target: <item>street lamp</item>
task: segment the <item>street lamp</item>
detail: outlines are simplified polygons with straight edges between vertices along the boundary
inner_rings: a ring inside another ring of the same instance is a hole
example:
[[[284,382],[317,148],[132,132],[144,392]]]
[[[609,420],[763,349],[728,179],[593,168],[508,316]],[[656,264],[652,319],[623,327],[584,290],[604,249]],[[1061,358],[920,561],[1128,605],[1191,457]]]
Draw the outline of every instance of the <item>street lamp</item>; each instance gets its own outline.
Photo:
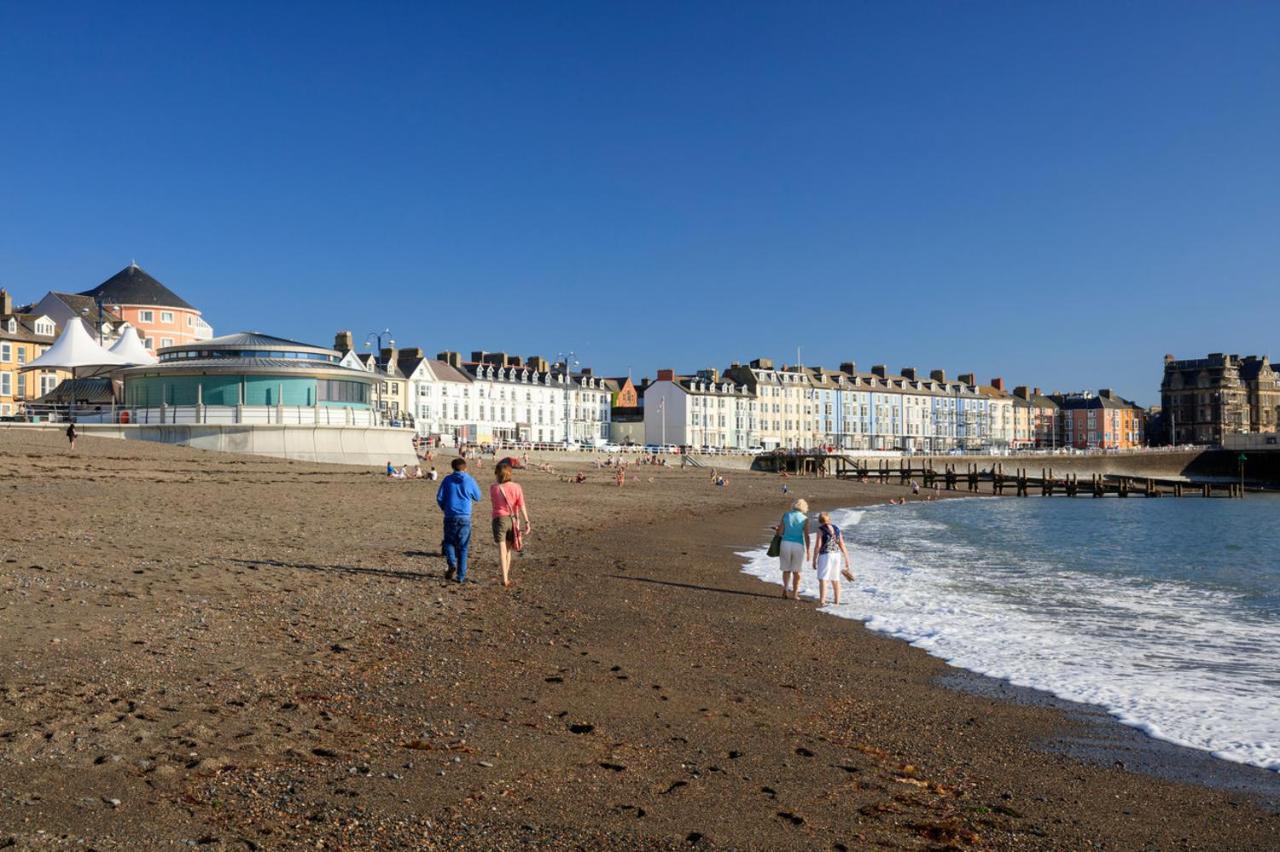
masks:
[[[390,346],[394,346],[394,339],[389,329],[385,329],[380,332],[374,331],[369,332],[364,343],[366,349],[370,347],[371,342],[376,341],[377,348],[372,359],[376,376],[378,359],[383,349],[383,343],[384,337]],[[383,399],[382,389],[385,382],[381,380],[377,384],[377,398],[376,402],[378,411],[385,417],[385,403]],[[384,365],[384,372],[389,374],[388,365]]]
[[[564,371],[566,411],[566,449],[573,444],[573,391],[572,387],[573,369],[582,367],[574,351],[556,353],[556,359],[562,366]]]

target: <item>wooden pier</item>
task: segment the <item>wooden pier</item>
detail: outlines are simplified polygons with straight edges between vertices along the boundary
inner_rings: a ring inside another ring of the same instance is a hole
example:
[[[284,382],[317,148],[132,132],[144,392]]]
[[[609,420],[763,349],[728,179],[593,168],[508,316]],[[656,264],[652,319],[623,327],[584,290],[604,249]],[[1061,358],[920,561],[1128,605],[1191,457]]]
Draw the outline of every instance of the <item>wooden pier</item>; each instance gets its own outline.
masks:
[[[1094,473],[1083,479],[1076,473],[1055,474],[1051,467],[1041,467],[1038,476],[1028,467],[1014,467],[1007,472],[1002,461],[982,469],[977,463],[966,463],[962,471],[953,463],[937,463],[932,459],[859,459],[845,455],[795,454],[775,454],[757,459],[761,468],[778,472],[888,484],[909,485],[914,479],[924,491],[962,491],[976,494],[985,492],[995,495],[1027,496],[1156,497],[1215,497],[1244,498],[1244,485],[1236,481],[1207,481],[1191,482],[1181,479]]]

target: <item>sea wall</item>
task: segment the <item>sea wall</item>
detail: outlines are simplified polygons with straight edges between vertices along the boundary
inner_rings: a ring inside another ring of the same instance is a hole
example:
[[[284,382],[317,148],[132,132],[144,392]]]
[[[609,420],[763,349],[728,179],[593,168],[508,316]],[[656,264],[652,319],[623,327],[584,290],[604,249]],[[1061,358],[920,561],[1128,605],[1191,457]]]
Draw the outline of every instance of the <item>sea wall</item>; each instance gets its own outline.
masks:
[[[182,445],[205,450],[267,456],[303,461],[379,467],[390,461],[395,465],[414,464],[417,460],[412,444],[413,430],[387,427],[267,424],[77,424],[81,435]],[[65,423],[26,427],[65,430]]]

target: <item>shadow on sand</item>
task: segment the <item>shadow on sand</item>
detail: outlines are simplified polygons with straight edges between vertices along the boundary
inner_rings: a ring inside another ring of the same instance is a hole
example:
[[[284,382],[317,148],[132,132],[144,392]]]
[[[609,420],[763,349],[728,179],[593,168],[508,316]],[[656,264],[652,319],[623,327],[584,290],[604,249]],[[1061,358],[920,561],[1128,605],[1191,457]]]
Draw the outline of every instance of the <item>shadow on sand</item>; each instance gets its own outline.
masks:
[[[757,597],[772,599],[778,596],[757,592],[721,588],[685,583],[614,574],[609,576],[615,579],[673,587],[726,594]]]
[[[423,572],[407,571],[379,568],[369,568],[345,565],[323,565],[304,563],[291,563],[270,559],[248,560],[237,559],[232,561],[252,568],[265,567],[275,567],[306,571],[364,576],[374,576],[412,580],[427,580],[440,577],[438,572]]]

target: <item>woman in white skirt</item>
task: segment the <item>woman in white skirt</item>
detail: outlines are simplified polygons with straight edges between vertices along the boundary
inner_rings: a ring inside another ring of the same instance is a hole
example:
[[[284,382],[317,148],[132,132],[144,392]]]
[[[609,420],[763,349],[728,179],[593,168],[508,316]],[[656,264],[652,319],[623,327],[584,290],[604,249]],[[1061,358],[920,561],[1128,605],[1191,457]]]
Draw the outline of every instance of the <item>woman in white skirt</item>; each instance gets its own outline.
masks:
[[[803,499],[797,499],[793,505],[792,510],[783,516],[774,531],[781,536],[779,557],[782,576],[782,597],[798,600],[798,590],[801,571],[810,554],[810,526],[807,514],[809,504]]]
[[[850,558],[840,528],[833,524],[829,514],[824,512],[819,515],[818,543],[813,552],[813,563],[816,570],[819,584],[819,606],[825,605],[827,584],[831,586],[834,605],[840,605],[840,577],[842,573],[850,582],[854,579],[850,569]]]

